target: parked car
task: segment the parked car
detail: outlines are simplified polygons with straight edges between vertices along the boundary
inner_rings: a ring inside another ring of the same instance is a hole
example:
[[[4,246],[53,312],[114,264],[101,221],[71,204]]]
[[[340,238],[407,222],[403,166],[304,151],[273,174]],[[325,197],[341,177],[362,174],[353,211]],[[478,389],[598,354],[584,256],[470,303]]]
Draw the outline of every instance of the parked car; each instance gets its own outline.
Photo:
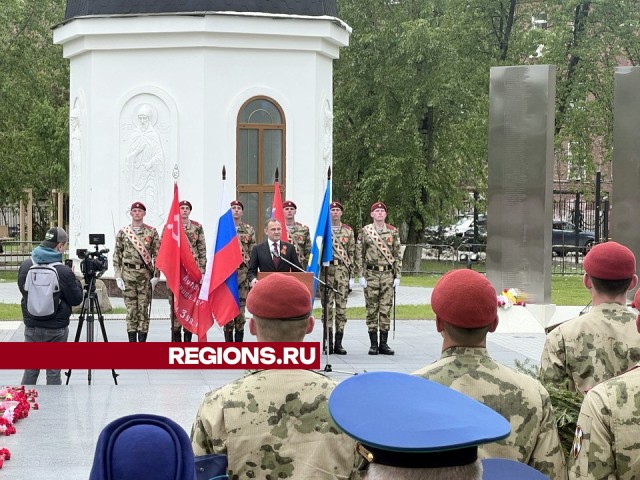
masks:
[[[562,256],[569,252],[576,252],[586,254],[592,247],[595,243],[595,236],[594,232],[577,229],[574,224],[564,221],[554,220],[552,232],[552,252]]]
[[[474,237],[474,230],[473,226],[463,233],[463,243],[468,244],[486,244],[487,240],[487,234],[486,219],[482,224],[479,218],[478,225],[478,236],[476,240]]]

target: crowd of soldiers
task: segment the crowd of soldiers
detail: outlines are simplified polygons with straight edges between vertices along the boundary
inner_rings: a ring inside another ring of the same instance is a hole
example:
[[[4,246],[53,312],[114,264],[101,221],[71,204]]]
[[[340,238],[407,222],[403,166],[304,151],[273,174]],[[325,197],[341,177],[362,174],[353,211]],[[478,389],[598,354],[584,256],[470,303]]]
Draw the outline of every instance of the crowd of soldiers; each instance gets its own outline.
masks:
[[[371,343],[369,355],[393,355],[394,351],[388,346],[388,339],[394,290],[399,286],[401,271],[400,235],[395,227],[386,223],[387,207],[383,202],[376,202],[370,207],[372,223],[363,227],[356,238],[352,228],[341,221],[344,208],[340,202],[335,201],[330,204],[333,258],[329,265],[322,267],[320,273],[320,295],[327,322],[324,326],[324,351],[332,354],[347,355],[343,342],[347,318],[346,313],[347,299],[357,277],[364,290],[367,314],[366,323]],[[146,341],[149,325],[149,308],[154,288],[161,273],[153,266],[162,238],[155,228],[143,223],[147,208],[140,202],[135,202],[130,207],[131,224],[124,227],[117,233],[113,261],[117,286],[122,290],[127,312],[126,322],[129,341]],[[249,290],[257,282],[256,273],[250,269],[252,254],[256,245],[256,233],[252,226],[242,221],[244,206],[238,199],[230,203],[243,260],[237,269],[240,306],[240,312],[237,317],[223,327],[226,342],[242,342],[244,338],[245,306]],[[296,221],[297,204],[287,199],[283,204],[285,227],[296,257],[290,270],[306,271],[311,249],[311,234],[308,226]],[[180,204],[181,220],[199,269],[204,275],[207,259],[205,235],[201,224],[190,219],[192,204],[184,199]],[[173,306],[173,294],[168,292],[173,341],[192,341],[192,332],[184,329],[176,318]],[[272,220],[265,225],[265,236],[270,237],[269,224],[278,220]],[[262,264],[259,269],[264,271],[276,270]],[[259,263],[256,259],[253,267],[257,271]]]
[[[627,294],[638,286],[635,255],[626,247],[611,241],[593,247],[584,259],[584,287],[590,291],[592,307],[589,313],[565,322],[548,333],[543,350],[539,380],[502,365],[487,353],[486,336],[498,329],[497,292],[484,275],[469,269],[454,270],[442,276],[433,290],[431,304],[436,316],[435,327],[443,337],[441,358],[418,371],[414,375],[464,393],[492,409],[509,422],[510,432],[476,447],[480,458],[507,458],[528,465],[551,479],[617,479],[632,480],[640,478],[640,449],[637,438],[640,427],[640,317],[626,306]],[[340,355],[346,354],[343,344],[347,296],[356,276],[364,289],[367,308],[367,323],[371,344],[368,354],[394,355],[387,343],[393,292],[399,285],[401,265],[398,230],[385,223],[387,208],[381,201],[371,205],[372,223],[362,228],[356,237],[352,229],[341,222],[343,207],[338,201],[330,204],[334,260],[320,272],[328,282],[321,295],[329,313],[325,349]],[[231,203],[243,257],[239,270],[242,313],[225,327],[225,341],[243,341],[245,302],[255,318],[250,323],[251,333],[263,341],[300,341],[314,326],[307,289],[285,283],[293,279],[275,274],[259,281],[253,276],[250,289],[248,269],[256,252],[255,229],[241,221],[244,207],[238,200]],[[119,285],[123,285],[128,312],[127,325],[131,341],[146,339],[148,324],[143,301],[149,294],[157,275],[141,246],[153,257],[160,243],[156,230],[142,223],[145,207],[137,201],[131,208],[132,224],[118,232],[114,262]],[[233,460],[233,442],[220,439],[231,432],[218,431],[209,417],[218,417],[222,409],[214,405],[235,405],[234,396],[250,386],[281,384],[268,377],[285,373],[263,371],[226,390],[215,390],[204,402],[191,434],[195,449],[210,453],[222,450],[212,447],[219,444]],[[553,405],[543,382],[585,395],[577,424],[574,443],[567,462],[559,440]],[[236,465],[240,472],[255,474],[256,465],[270,465],[279,478],[295,478],[297,452],[293,449],[283,464],[281,453],[261,445],[254,451],[246,451]],[[295,254],[291,262],[306,268],[311,243],[308,228],[295,220],[296,204],[287,200],[284,204],[286,228]],[[327,378],[320,383],[290,371],[286,386],[318,384],[326,390],[305,392],[327,402],[334,385]],[[298,404],[304,389],[283,401],[288,416],[306,424],[320,421],[317,412],[286,408]],[[323,416],[319,427],[310,428],[308,433],[323,431],[310,442],[326,441],[326,434],[340,432],[333,419]],[[185,201],[184,228],[198,227],[188,220],[192,205]],[[201,229],[189,237],[196,257],[198,237],[204,239]],[[332,464],[334,470],[347,468],[348,458]],[[333,444],[349,441],[344,437],[330,437]],[[376,460],[355,448],[370,464]],[[279,390],[269,393],[279,398],[284,392]],[[291,295],[299,290],[298,304]],[[633,303],[640,306],[640,292]],[[267,225],[279,229],[272,219]],[[286,295],[278,303],[276,294]],[[391,478],[404,478],[396,472]],[[385,450],[383,442],[375,448]],[[282,321],[287,327],[276,327]]]
[[[590,291],[593,306],[589,314],[570,320],[548,333],[542,357],[540,380],[502,365],[488,354],[486,336],[496,330],[499,322],[496,291],[484,275],[469,269],[454,270],[442,276],[433,290],[431,304],[436,315],[435,324],[443,339],[441,359],[409,375],[390,372],[364,373],[335,384],[329,377],[319,381],[317,372],[254,372],[225,387],[213,391],[204,399],[192,428],[192,445],[197,454],[222,453],[228,456],[231,478],[336,478],[452,480],[511,479],[603,479],[636,480],[640,477],[640,413],[640,317],[626,307],[626,293],[637,286],[636,261],[632,251],[614,241],[595,246],[584,259],[584,286]],[[313,327],[308,293],[301,283],[274,274],[251,291],[249,309],[255,313],[251,329],[260,341],[300,341]],[[568,461],[560,443],[554,409],[548,392],[541,381],[585,395]],[[388,269],[362,269],[366,285],[385,279]],[[374,222],[384,216],[376,203],[371,209]],[[338,222],[342,210],[334,202],[331,215]],[[362,244],[376,241],[361,234]],[[634,304],[640,306],[640,293],[635,294]],[[345,245],[354,238],[345,231]],[[337,263],[329,268],[348,266]]]

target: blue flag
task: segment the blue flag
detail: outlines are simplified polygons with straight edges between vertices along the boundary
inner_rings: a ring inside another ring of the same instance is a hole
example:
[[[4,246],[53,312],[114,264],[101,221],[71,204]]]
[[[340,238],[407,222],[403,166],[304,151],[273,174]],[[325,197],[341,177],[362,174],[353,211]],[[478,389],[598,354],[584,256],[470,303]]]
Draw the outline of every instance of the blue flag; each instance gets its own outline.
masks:
[[[321,265],[327,265],[333,258],[332,232],[331,227],[330,212],[331,180],[328,180],[324,198],[320,210],[308,265],[307,271],[312,272],[315,277],[319,277]],[[314,286],[313,291],[312,304],[317,290],[317,280],[314,279]]]

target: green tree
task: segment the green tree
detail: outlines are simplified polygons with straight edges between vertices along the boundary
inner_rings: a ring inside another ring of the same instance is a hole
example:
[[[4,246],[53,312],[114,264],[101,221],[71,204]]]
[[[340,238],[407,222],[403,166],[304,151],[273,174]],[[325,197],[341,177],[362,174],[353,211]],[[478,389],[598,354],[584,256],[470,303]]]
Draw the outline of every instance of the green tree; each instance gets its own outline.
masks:
[[[471,190],[484,191],[486,186],[488,91],[489,66],[522,61],[535,51],[537,33],[529,33],[520,27],[528,13],[522,8],[516,15],[515,0],[507,3],[491,0],[470,3],[459,0],[439,1],[391,1],[377,0],[364,4],[351,0],[339,2],[341,16],[353,29],[350,46],[344,50],[335,70],[334,196],[346,202],[347,220],[357,227],[368,221],[368,204],[379,199],[385,201],[390,209],[390,221],[403,226],[403,240],[408,244],[421,243],[425,226],[441,223],[468,199]],[[417,251],[407,249],[404,262],[419,262]]]
[[[68,190],[68,90],[69,82],[68,63],[62,57],[62,48],[53,44],[51,27],[64,17],[65,0],[4,0],[0,6],[0,161],[4,175],[0,176],[0,197],[7,203],[23,198],[23,188],[32,187],[35,199],[47,199],[52,188]]]

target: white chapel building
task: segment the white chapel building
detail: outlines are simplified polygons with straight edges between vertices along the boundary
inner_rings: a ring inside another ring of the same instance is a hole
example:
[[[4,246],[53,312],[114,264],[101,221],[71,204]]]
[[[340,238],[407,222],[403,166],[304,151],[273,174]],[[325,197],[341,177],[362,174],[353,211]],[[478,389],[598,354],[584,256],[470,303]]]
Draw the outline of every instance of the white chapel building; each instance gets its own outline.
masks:
[[[65,20],[54,29],[54,42],[63,46],[64,57],[70,59],[70,252],[87,247],[89,233],[105,233],[107,248],[113,248],[115,231],[131,221],[127,210],[134,201],[141,201],[148,207],[145,222],[162,231],[172,199],[174,178],[177,174],[180,196],[193,204],[192,218],[202,223],[207,234],[217,220],[222,188],[222,167],[226,166],[228,197],[241,199],[245,206],[244,220],[262,234],[262,224],[270,212],[276,168],[284,197],[295,201],[298,207],[297,220],[310,225],[312,233],[325,188],[327,169],[332,163],[333,60],[338,58],[340,48],[348,45],[351,28],[338,18],[336,0],[67,0]]]

